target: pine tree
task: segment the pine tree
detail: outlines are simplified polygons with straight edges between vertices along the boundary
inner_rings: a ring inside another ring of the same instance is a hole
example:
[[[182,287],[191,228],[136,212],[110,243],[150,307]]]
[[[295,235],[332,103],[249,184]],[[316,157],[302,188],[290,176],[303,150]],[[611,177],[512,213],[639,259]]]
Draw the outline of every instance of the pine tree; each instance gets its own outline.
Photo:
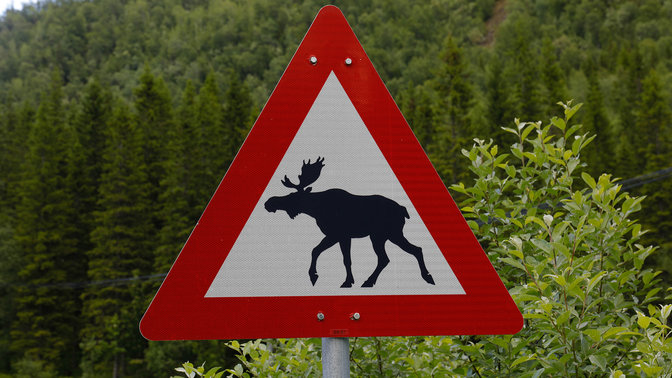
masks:
[[[79,298],[80,290],[61,284],[68,282],[79,282],[85,279],[85,257],[77,248],[73,197],[67,180],[69,172],[68,158],[73,139],[65,123],[65,114],[63,109],[60,74],[54,70],[48,91],[42,98],[35,121],[28,137],[29,148],[23,168],[24,175],[20,185],[21,196],[17,208],[16,240],[23,253],[22,269],[17,273],[25,285],[17,288],[17,317],[11,332],[13,350],[26,358],[43,361],[47,369],[53,369],[64,375],[72,375],[77,371],[80,353],[78,342],[81,304]]]
[[[21,165],[28,150],[28,145],[27,141],[31,124],[34,120],[34,109],[28,104],[24,104],[21,107],[8,105],[0,108],[0,172],[3,172],[0,176],[0,211],[4,212],[14,208],[17,198],[17,186],[21,177]]]
[[[435,107],[433,97],[431,93],[431,89],[422,85],[414,86],[410,85],[402,94],[400,102],[401,111],[412,129],[419,142],[425,151],[427,152],[428,146],[432,144],[435,136],[434,125],[435,116],[434,111]]]
[[[197,221],[194,215],[193,192],[194,187],[193,170],[190,153],[194,151],[192,147],[194,130],[196,125],[195,93],[193,85],[189,82],[186,88],[174,127],[168,133],[169,140],[167,146],[168,155],[164,163],[165,177],[161,183],[161,191],[159,198],[161,205],[161,217],[164,223],[159,235],[159,243],[155,253],[154,272],[167,272]]]
[[[588,91],[585,103],[585,112],[583,113],[582,120],[587,132],[596,137],[586,151],[586,160],[591,168],[590,173],[597,177],[603,173],[611,172],[614,153],[611,131],[611,126],[608,119],[605,114],[602,93],[597,78],[597,69],[590,59],[585,70],[588,81]]]
[[[435,111],[436,117],[435,121],[436,133],[434,143],[428,147],[430,157],[438,172],[446,183],[456,183],[466,178],[467,172],[461,161],[461,149],[465,147],[472,136],[473,130],[469,130],[469,121],[467,115],[471,107],[472,89],[469,84],[465,66],[462,60],[462,53],[451,37],[445,40],[445,47],[440,57],[442,62],[434,82],[438,99]]]
[[[655,70],[651,70],[641,82],[642,90],[633,112],[636,118],[632,127],[635,131],[627,146],[632,150],[632,155],[639,157],[632,165],[637,171],[636,175],[654,172],[661,169],[670,168],[672,164],[672,111],[669,107],[669,102],[665,96],[659,75]],[[646,183],[643,187],[634,190],[639,194],[646,195],[646,200],[642,203],[643,225],[649,230],[645,242],[660,246],[660,250],[647,261],[647,265],[663,271],[665,276],[664,280],[668,283],[672,281],[672,259],[670,255],[672,251],[672,225],[672,180],[667,176],[665,179]]]
[[[540,75],[538,55],[533,45],[535,39],[534,30],[529,17],[518,15],[516,19],[511,20],[510,26],[502,31],[508,31],[506,43],[500,45],[498,40],[497,48],[506,60],[505,75],[505,81],[509,84],[511,93],[510,100],[514,105],[513,112],[520,120],[533,121],[541,119],[541,110]]]
[[[139,86],[134,90],[135,102],[135,116],[138,127],[143,139],[145,164],[147,165],[147,171],[150,188],[150,200],[154,201],[158,199],[158,194],[160,182],[164,175],[163,162],[167,155],[166,149],[167,135],[172,126],[172,107],[170,94],[163,80],[155,78],[146,65],[141,76]]]
[[[169,133],[173,126],[172,104],[170,94],[162,79],[155,79],[146,65],[140,79],[140,85],[134,90],[135,102],[135,118],[136,126],[142,138],[143,156],[147,171],[147,185],[145,189],[148,195],[149,206],[147,215],[152,219],[153,230],[145,236],[156,245],[159,231],[165,222],[161,217],[161,205],[160,200],[161,182],[165,177],[165,162],[168,157],[167,145]]]
[[[25,105],[19,108],[12,106],[0,107],[0,172],[3,172],[0,179],[0,324],[4,324],[0,329],[0,371],[10,371],[10,362],[16,359],[10,351],[10,325],[15,320],[16,312],[15,304],[16,298],[13,286],[20,282],[17,273],[21,267],[21,251],[15,239],[14,231],[16,220],[15,208],[18,196],[17,191],[21,176],[20,166],[26,154],[28,145],[26,141],[34,113],[31,107]]]
[[[195,138],[198,144],[193,154],[196,191],[195,196],[200,209],[204,208],[224,174],[229,157],[228,143],[223,120],[223,110],[222,101],[214,72],[210,72],[201,87],[196,101],[197,108]]]
[[[127,107],[122,104],[115,109],[105,136],[106,142],[102,157],[102,167],[98,197],[99,210],[94,213],[95,228],[90,236],[95,247],[89,252],[88,277],[90,281],[95,282],[145,275],[151,272],[153,258],[149,235],[154,232],[150,210],[153,206],[150,202],[148,187],[148,175],[143,148],[144,138],[140,128],[133,120]],[[103,285],[89,286],[84,295],[84,314],[87,320],[85,328],[82,332],[82,343],[85,354],[82,363],[85,373],[95,376],[120,376],[125,374],[130,359],[141,357],[146,342],[137,334],[137,325],[147,297],[140,284],[120,285]]]
[[[252,125],[252,109],[253,105],[249,89],[246,85],[239,80],[237,73],[233,72],[229,75],[228,88],[224,95],[224,109],[223,118],[226,130],[228,156],[227,169],[240,148]]]
[[[645,157],[642,172],[652,172],[672,166],[672,112],[665,97],[659,76],[655,70],[651,70],[642,82],[642,94],[636,110],[636,126],[640,139],[637,152],[639,156]],[[656,240],[661,246],[672,245],[672,204],[672,181],[668,179],[660,182],[650,183],[643,187],[643,193],[648,196],[644,211],[647,217],[643,222],[651,228],[652,232],[649,237]]]
[[[185,176],[184,180],[184,184],[187,189],[187,200],[189,208],[186,215],[190,221],[190,226],[193,227],[203,211],[203,205],[207,198],[199,197],[201,190],[197,172],[203,170],[202,162],[204,152],[202,146],[202,137],[199,131],[198,109],[197,96],[194,85],[191,81],[187,81],[183,94],[181,104],[177,111],[178,134],[182,140],[180,153],[183,159],[184,172]],[[212,194],[207,192],[206,196]]]
[[[513,107],[510,102],[509,96],[503,74],[502,59],[496,54],[491,60],[486,69],[486,103],[487,105],[486,118],[487,125],[481,129],[485,132],[482,135],[493,139],[495,144],[501,146],[511,145],[510,139],[502,127],[509,127],[515,118],[511,110]]]
[[[111,95],[101,87],[97,80],[93,80],[85,89],[84,96],[72,122],[75,136],[69,159],[70,170],[68,180],[74,199],[75,210],[77,214],[78,250],[87,251],[93,247],[89,237],[94,224],[94,212],[98,210],[97,202],[99,182],[102,170],[102,155],[104,144],[104,137],[110,114]]]
[[[550,38],[544,38],[542,41],[540,70],[543,87],[542,104],[544,109],[543,113],[549,115],[562,116],[561,111],[561,107],[557,106],[557,102],[568,100],[564,76],[559,64],[555,49]],[[586,108],[590,109],[590,105]]]
[[[619,63],[618,74],[622,79],[618,81],[617,92],[617,111],[618,121],[614,129],[616,137],[615,154],[616,160],[614,171],[617,176],[624,178],[634,177],[642,173],[644,168],[643,160],[638,153],[643,147],[639,145],[641,137],[635,125],[635,109],[642,90],[642,81],[643,77],[641,55],[636,45],[624,47],[619,55]]]

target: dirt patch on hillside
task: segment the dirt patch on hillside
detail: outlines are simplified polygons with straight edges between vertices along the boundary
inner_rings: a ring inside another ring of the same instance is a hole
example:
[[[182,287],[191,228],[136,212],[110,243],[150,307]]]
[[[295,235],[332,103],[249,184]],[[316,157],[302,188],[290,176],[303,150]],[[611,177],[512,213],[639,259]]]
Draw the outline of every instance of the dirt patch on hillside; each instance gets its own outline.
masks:
[[[480,45],[487,46],[491,46],[494,42],[496,32],[499,26],[507,17],[506,6],[507,0],[497,0],[494,6],[493,13],[490,19],[487,20],[485,25],[486,27],[486,33],[484,38]]]

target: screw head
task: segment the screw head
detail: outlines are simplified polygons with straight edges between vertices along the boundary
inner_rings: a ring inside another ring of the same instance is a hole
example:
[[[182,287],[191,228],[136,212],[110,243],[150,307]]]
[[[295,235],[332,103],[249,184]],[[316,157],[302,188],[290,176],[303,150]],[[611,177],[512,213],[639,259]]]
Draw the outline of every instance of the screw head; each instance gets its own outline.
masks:
[[[346,58],[345,60],[345,64],[347,65],[351,65],[352,63],[352,59],[350,58]]]
[[[325,315],[321,312],[319,312],[318,311],[317,316],[318,321],[323,321],[325,319]]]
[[[317,58],[315,56],[311,56],[309,59],[310,63],[314,65],[317,63]]]
[[[357,311],[356,313],[353,313],[350,318],[352,320],[358,320],[360,319],[360,315]]]

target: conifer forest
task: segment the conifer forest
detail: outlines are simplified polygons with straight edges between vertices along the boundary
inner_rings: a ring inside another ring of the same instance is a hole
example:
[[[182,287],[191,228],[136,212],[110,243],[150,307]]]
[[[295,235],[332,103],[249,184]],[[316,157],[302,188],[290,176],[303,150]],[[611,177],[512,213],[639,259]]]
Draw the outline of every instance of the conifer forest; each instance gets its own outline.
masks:
[[[230,369],[240,362],[225,341],[154,342],[145,340],[138,331],[139,321],[224,174],[324,1],[216,0],[44,0],[0,15],[0,376],[67,377],[170,376],[185,361]],[[369,0],[333,0],[345,16],[436,169],[458,204],[468,197],[455,184],[473,185],[477,169],[465,154],[480,140],[499,146],[500,152],[523,140],[503,128],[516,129],[517,120],[544,123],[564,117],[562,103],[583,104],[571,121],[583,125],[577,135],[596,136],[581,152],[579,170],[597,179],[603,173],[632,196],[646,196],[636,217],[646,232],[637,243],[657,246],[642,268],[662,272],[644,280],[653,287],[644,303],[661,306],[672,282],[672,0]],[[601,371],[575,376],[607,376],[610,363]],[[496,270],[505,265],[491,255]],[[594,186],[578,179],[574,186]],[[614,357],[614,369],[625,357]],[[490,244],[475,231],[485,248]],[[589,358],[600,367],[602,358]],[[513,365],[533,364],[529,359]],[[480,377],[477,367],[469,374]]]

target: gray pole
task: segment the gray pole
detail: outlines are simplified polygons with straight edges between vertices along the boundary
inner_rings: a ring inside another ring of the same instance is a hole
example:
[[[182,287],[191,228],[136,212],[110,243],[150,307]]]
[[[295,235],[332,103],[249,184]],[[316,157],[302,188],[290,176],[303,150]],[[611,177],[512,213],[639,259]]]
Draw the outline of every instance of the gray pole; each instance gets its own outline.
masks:
[[[322,340],[322,362],[323,378],[350,378],[349,348],[349,340],[347,337],[343,338],[338,337],[324,337]]]

